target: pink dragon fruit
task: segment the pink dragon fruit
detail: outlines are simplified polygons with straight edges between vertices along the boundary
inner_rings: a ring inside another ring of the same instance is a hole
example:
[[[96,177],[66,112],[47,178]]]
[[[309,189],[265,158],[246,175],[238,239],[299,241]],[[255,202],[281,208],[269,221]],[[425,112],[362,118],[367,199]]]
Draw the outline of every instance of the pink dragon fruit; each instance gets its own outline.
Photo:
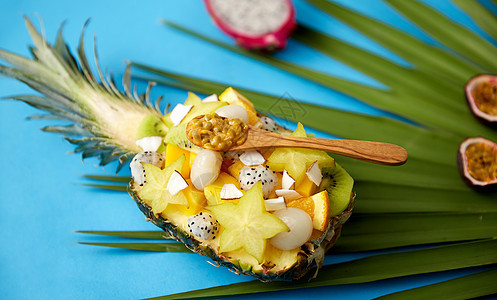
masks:
[[[239,45],[247,49],[256,50],[272,51],[284,48],[290,35],[296,26],[295,15],[295,10],[291,0],[204,0],[208,11],[221,30],[234,38]]]

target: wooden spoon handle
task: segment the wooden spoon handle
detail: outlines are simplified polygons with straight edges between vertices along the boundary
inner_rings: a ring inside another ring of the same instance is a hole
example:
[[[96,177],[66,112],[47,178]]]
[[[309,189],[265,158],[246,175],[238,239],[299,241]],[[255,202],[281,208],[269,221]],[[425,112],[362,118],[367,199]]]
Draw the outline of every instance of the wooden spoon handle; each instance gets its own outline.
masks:
[[[356,140],[338,139],[308,138],[288,136],[250,128],[249,135],[247,141],[243,144],[233,148],[233,151],[238,150],[247,150],[271,147],[284,147],[303,148],[321,150],[365,161],[378,164],[395,166],[404,164],[407,160],[407,151],[403,148],[397,145],[386,143]]]
[[[407,151],[403,148],[397,145],[378,142],[355,140],[325,139],[313,139],[305,143],[302,141],[303,148],[318,149],[329,152],[357,159],[378,164],[395,166],[404,164],[407,160]]]

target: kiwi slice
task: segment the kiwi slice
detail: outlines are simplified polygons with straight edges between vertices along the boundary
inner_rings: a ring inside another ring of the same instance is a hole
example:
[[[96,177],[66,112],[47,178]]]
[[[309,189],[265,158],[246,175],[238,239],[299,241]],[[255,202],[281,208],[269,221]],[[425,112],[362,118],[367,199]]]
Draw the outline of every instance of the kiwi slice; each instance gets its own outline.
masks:
[[[169,129],[156,114],[150,114],[145,116],[139,126],[137,130],[136,137],[137,140],[144,137],[153,136],[165,136]]]
[[[149,114],[143,118],[137,130],[136,136],[136,140],[146,137],[153,136],[158,136],[165,137],[169,129],[167,125],[163,122],[161,118],[154,114]],[[167,149],[163,143],[156,151],[160,153],[163,152]]]
[[[181,148],[189,151],[192,152],[198,153],[198,152],[203,149],[195,145],[191,142],[189,141],[186,135],[186,123],[184,127],[182,125],[184,124],[180,124],[176,127],[174,127],[170,129],[164,140],[166,144],[170,144],[175,145]]]
[[[319,187],[319,191],[327,190],[330,201],[330,216],[335,216],[343,212],[348,206],[350,202],[352,190],[354,182],[353,178],[338,164],[334,167],[327,167],[322,169],[323,178]]]

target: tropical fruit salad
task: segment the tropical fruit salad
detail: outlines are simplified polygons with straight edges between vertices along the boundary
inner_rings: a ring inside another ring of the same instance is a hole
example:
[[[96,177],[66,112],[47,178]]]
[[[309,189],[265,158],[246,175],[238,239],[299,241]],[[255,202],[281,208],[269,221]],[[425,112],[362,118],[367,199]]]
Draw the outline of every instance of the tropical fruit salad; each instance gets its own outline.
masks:
[[[124,92],[119,92],[112,79],[105,76],[95,55],[96,74],[90,68],[85,54],[81,49],[76,57],[71,54],[60,29],[55,45],[50,45],[26,17],[26,25],[34,43],[31,59],[0,49],[0,58],[11,66],[0,68],[0,73],[21,80],[42,95],[19,95],[11,98],[26,103],[47,113],[36,118],[70,121],[68,126],[47,126],[43,130],[63,134],[69,142],[76,146],[75,153],[81,153],[83,158],[98,157],[102,166],[116,160],[118,171],[130,160],[132,179],[129,185],[129,192],[147,218],[193,251],[208,256],[217,264],[226,266],[238,273],[252,275],[262,280],[290,280],[300,278],[316,265],[321,266],[326,252],[338,238],[343,223],[348,219],[353,207],[352,179],[326,152],[297,148],[255,149],[259,151],[230,152],[229,142],[241,143],[246,135],[241,131],[253,126],[265,130],[302,137],[308,137],[302,125],[292,132],[280,126],[272,119],[257,112],[251,102],[232,88],[228,88],[220,96],[212,95],[202,99],[191,93],[183,104],[178,104],[165,115],[160,108],[162,96],[155,100],[150,99],[151,82],[142,96],[132,92],[130,66],[125,71],[123,78]],[[190,141],[186,131],[190,123],[191,137],[201,148]],[[221,123],[212,122],[223,119]]]
[[[162,117],[152,114],[144,118],[138,130],[136,143],[143,151],[134,156],[130,164],[132,179],[130,183],[130,194],[150,220],[195,252],[208,256],[218,264],[226,266],[237,272],[254,276],[262,280],[291,280],[300,278],[316,265],[321,267],[325,253],[334,243],[339,236],[342,225],[349,218],[353,205],[353,178],[324,151],[297,148],[270,148],[241,152],[229,152],[229,145],[243,135],[238,129],[252,126],[277,133],[303,137],[308,137],[301,123],[293,132],[279,126],[272,118],[258,114],[250,101],[231,87],[219,95],[212,95],[203,99],[190,92],[184,104],[178,104],[169,113]],[[192,143],[190,139],[196,139],[202,148]]]

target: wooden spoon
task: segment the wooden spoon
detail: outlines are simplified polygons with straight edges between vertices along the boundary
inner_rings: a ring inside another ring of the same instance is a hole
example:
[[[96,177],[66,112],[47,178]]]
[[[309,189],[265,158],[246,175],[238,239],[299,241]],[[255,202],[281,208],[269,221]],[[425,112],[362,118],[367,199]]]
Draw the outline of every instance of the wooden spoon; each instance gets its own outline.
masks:
[[[407,151],[403,148],[397,145],[386,143],[367,141],[356,140],[338,139],[310,138],[289,136],[266,131],[249,125],[247,140],[241,145],[231,147],[228,151],[241,151],[254,150],[264,148],[279,147],[302,148],[312,149],[325,151],[373,163],[384,165],[396,166],[404,164],[407,160]]]

